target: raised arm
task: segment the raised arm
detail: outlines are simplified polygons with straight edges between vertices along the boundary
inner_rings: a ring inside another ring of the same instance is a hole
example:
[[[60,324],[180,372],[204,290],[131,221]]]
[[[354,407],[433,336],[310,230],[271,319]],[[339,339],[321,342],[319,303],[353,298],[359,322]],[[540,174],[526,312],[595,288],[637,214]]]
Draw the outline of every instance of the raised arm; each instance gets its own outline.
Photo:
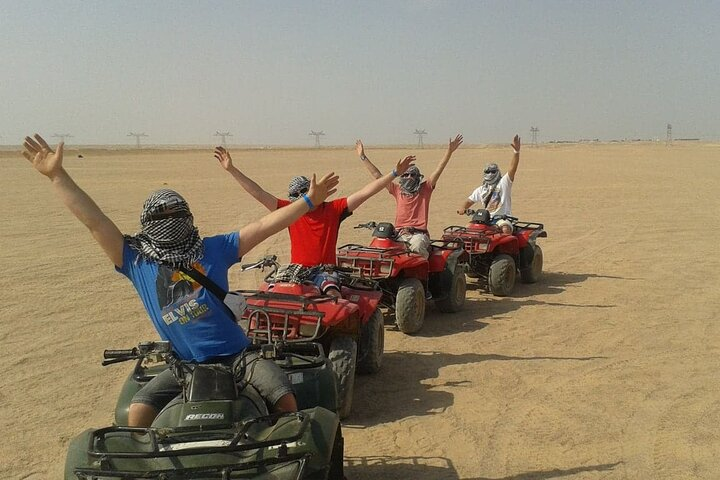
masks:
[[[288,227],[304,214],[308,212],[313,205],[319,205],[335,192],[339,179],[334,173],[329,173],[318,182],[313,174],[309,191],[300,199],[285,207],[277,209],[258,220],[240,229],[240,237],[239,258],[243,256],[263,240]]]
[[[513,149],[513,158],[510,165],[508,172],[509,180],[514,181],[516,171],[518,167],[520,156],[521,140],[519,136],[516,134],[511,145]]]
[[[463,140],[462,135],[457,135],[454,140],[452,139],[449,140],[448,147],[444,157],[440,162],[435,170],[428,179],[429,184],[434,189],[439,178],[446,166],[455,150],[462,144]]]
[[[88,228],[96,241],[114,264],[120,268],[123,263],[123,235],[114,223],[104,214],[93,200],[78,186],[62,166],[64,143],[60,142],[54,152],[40,135],[35,134],[33,138],[29,137],[25,138],[23,155],[33,166],[36,170],[50,179],[54,189],[70,212]]]
[[[277,209],[277,198],[263,189],[251,179],[245,175],[233,165],[231,156],[227,150],[223,147],[217,147],[214,152],[215,157],[223,168],[231,174],[243,188],[249,194],[269,210],[273,211]]]
[[[364,148],[363,144],[361,140],[356,140],[356,150],[359,157],[372,177],[378,179],[383,176],[381,172],[369,159],[364,152]]]
[[[412,165],[415,160],[415,156],[408,156],[398,162],[394,170],[387,174],[378,178],[364,186],[363,188],[347,197],[348,210],[351,212],[358,208],[361,204],[384,188],[387,188],[397,176],[401,175]]]

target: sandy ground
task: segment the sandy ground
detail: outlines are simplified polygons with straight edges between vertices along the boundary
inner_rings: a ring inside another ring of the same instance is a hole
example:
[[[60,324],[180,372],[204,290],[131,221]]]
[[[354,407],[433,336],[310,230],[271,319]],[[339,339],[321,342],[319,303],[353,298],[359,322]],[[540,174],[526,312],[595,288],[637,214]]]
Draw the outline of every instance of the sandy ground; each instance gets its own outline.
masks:
[[[720,301],[720,259],[716,245],[720,232],[720,145],[677,144],[671,148],[648,144],[576,145],[524,147],[513,195],[514,214],[524,220],[544,222],[549,237],[541,240],[545,255],[545,275],[538,285],[521,285],[510,298],[494,298],[470,286],[465,310],[453,315],[429,309],[424,330],[414,337],[387,330],[385,363],[380,374],[357,378],[354,411],[345,426],[348,479],[431,479],[466,480],[719,478],[720,472],[720,324],[715,313]],[[68,440],[83,429],[110,423],[115,399],[129,366],[100,367],[102,349],[129,347],[156,336],[130,283],[117,273],[83,227],[61,205],[48,183],[21,156],[2,154],[0,257],[5,295],[0,320],[3,372],[0,378],[0,479],[60,479]],[[186,195],[203,234],[227,232],[264,214],[263,208],[242,191],[207,152],[81,152],[68,151],[66,168],[124,232],[136,232],[140,207],[150,191],[168,185]],[[236,163],[269,191],[281,197],[292,174],[335,171],[342,175],[341,194],[350,194],[369,179],[353,150],[235,151]],[[438,184],[431,208],[431,231],[437,238],[445,225],[465,223],[454,211],[480,180],[483,163],[496,160],[504,170],[510,161],[509,149],[461,147]],[[343,224],[340,242],[367,242],[369,234],[352,226],[370,220],[392,220],[392,199],[382,191]],[[404,153],[417,153],[419,166],[428,174],[442,157],[443,149],[401,150],[368,148],[368,155],[385,171]],[[246,259],[274,252],[287,260],[288,238],[284,232],[258,246]],[[253,288],[260,275],[243,273],[231,271],[231,286]]]

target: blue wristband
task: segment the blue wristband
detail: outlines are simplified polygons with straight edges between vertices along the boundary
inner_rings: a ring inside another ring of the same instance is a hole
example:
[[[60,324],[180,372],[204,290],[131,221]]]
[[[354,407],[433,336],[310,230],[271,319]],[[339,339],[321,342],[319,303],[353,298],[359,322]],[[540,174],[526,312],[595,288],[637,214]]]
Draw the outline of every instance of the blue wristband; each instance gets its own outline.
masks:
[[[303,194],[302,197],[308,206],[310,210],[313,210],[315,207],[311,200],[310,199],[307,194]]]
[[[398,174],[395,168],[394,170],[393,168],[392,173],[393,177],[398,177]]]

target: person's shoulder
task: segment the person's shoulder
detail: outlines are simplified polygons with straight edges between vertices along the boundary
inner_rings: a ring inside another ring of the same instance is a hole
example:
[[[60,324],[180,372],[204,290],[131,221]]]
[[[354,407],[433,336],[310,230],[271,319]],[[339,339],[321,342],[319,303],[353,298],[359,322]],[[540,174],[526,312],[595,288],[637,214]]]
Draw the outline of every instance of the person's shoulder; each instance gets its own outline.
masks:
[[[203,237],[202,240],[203,243],[206,248],[210,247],[211,248],[218,245],[223,244],[233,243],[237,244],[239,236],[239,232],[236,231],[227,233],[210,236]]]

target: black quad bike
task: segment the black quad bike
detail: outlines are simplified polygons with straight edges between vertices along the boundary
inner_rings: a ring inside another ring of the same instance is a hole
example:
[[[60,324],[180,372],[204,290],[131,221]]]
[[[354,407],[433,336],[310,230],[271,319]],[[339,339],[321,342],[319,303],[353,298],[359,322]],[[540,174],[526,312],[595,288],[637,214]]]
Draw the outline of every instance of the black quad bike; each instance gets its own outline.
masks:
[[[178,360],[173,354],[169,342],[145,342],[130,350],[106,350],[103,365],[134,360],[136,365],[124,385],[117,403],[114,426],[86,430],[70,442],[66,461],[64,480],[120,480],[139,479],[172,480],[248,479],[263,480],[343,480],[343,440],[336,405],[335,377],[320,345],[312,343],[253,345],[231,364],[196,364]],[[252,387],[241,381],[245,371],[258,356],[272,360],[284,369],[293,384],[300,410],[296,413],[270,414],[264,401]],[[132,428],[127,426],[128,408],[133,395],[153,377],[169,367],[182,386],[182,394],[161,411],[150,428]]]

